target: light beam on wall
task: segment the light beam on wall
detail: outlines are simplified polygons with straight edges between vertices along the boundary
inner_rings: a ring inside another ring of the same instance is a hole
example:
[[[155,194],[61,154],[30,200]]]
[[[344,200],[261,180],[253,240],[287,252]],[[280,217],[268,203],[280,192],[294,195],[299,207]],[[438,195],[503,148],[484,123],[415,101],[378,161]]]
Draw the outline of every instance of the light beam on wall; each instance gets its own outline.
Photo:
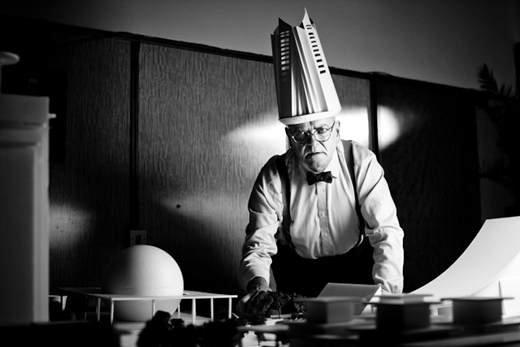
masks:
[[[378,114],[378,138],[379,150],[383,150],[392,144],[410,128],[412,124],[406,124],[396,116],[395,112],[391,109],[385,106],[379,106],[377,110]]]
[[[283,154],[286,150],[286,135],[284,130],[284,126],[278,119],[278,115],[276,111],[262,114],[255,117],[255,121],[250,122],[232,130],[222,138],[222,145],[230,151],[236,151],[237,157],[237,162],[242,168],[244,173],[256,175],[261,166],[272,156],[276,154]]]
[[[59,248],[71,245],[81,241],[86,237],[86,232],[91,229],[89,225],[94,222],[94,214],[83,209],[73,206],[69,203],[58,204],[54,203],[50,205],[50,213],[52,222],[50,236],[50,242],[51,248]],[[81,228],[68,226],[82,226]],[[59,225],[61,230],[56,230]]]
[[[353,140],[368,147],[369,141],[369,134],[368,111],[367,107],[360,107],[350,108],[344,107],[340,113],[336,118],[340,123],[340,137],[344,140]]]
[[[365,146],[369,146],[369,120],[368,109],[365,107],[359,107],[351,108],[345,107],[337,117],[341,124],[340,131],[340,135],[343,140],[354,140]],[[379,150],[383,150],[393,143],[407,131],[411,128],[412,124],[405,124],[404,120],[398,118],[393,110],[385,106],[379,106],[377,111],[378,115],[377,121]]]
[[[274,113],[267,113],[255,118],[259,119],[241,126],[229,132],[224,138],[224,140],[231,144],[241,142],[245,142],[250,143],[254,146],[259,144],[259,147],[268,148],[275,150],[279,149],[279,145],[285,146],[285,137],[284,126],[278,119],[278,115]]]
[[[231,130],[219,139],[219,153],[226,153],[221,159],[226,162],[218,166],[219,171],[211,174],[232,185],[231,189],[220,185],[212,189],[194,190],[183,196],[175,193],[175,197],[168,196],[161,199],[160,205],[173,213],[192,217],[216,227],[226,228],[228,216],[239,213],[247,218],[247,197],[258,173],[267,160],[274,155],[284,153],[286,149],[286,137],[283,124],[279,122],[276,110],[255,115],[253,120]],[[233,183],[229,182],[229,177],[233,177]],[[229,173],[236,169],[238,172]]]

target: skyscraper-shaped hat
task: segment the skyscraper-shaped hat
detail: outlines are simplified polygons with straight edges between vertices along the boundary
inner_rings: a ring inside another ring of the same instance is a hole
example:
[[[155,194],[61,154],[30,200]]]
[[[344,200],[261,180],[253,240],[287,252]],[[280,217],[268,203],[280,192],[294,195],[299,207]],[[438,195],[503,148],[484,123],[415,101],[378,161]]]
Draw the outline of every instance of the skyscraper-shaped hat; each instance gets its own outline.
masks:
[[[314,22],[310,19],[306,10],[301,23],[297,26],[293,27],[280,19],[279,24],[271,36],[272,44],[279,118],[282,123],[289,125],[313,121],[334,116],[342,109],[336,91],[322,48]]]

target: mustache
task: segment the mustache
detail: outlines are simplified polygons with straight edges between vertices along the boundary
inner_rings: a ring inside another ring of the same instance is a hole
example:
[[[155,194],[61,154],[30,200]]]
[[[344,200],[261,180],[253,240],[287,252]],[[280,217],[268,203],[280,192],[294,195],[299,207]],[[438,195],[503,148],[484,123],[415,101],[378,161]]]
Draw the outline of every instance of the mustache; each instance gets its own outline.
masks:
[[[320,145],[319,143],[316,143],[312,144],[306,144],[303,148],[303,153],[318,152],[327,152],[327,148],[323,145]]]
[[[327,152],[325,149],[315,148],[304,148],[303,155],[306,158],[313,155],[318,154],[327,154]]]

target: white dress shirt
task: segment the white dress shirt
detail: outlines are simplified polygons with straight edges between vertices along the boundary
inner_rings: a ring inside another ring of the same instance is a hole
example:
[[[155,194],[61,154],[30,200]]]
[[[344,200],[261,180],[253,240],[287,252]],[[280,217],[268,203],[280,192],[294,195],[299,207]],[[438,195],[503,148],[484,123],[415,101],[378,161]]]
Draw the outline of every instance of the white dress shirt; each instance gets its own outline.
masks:
[[[343,254],[355,246],[359,238],[358,218],[355,209],[355,195],[345,157],[343,144],[339,141],[336,154],[325,171],[331,171],[333,178],[332,183],[320,182],[311,185],[307,184],[305,171],[298,164],[294,153],[289,149],[283,156],[288,172],[290,184],[290,236],[296,252],[303,258],[316,258]],[[372,274],[375,283],[380,284],[385,292],[401,293],[403,288],[403,231],[399,224],[395,205],[390,193],[382,168],[375,156],[370,150],[356,142],[352,142],[355,173],[361,212],[365,220],[365,233],[374,249],[373,255],[374,263]],[[281,182],[274,156],[264,165],[253,187],[248,204],[249,218],[240,266],[241,285],[245,288],[251,279],[258,276],[263,277],[269,284],[271,257],[277,253],[277,248],[275,235],[278,231],[284,205]]]

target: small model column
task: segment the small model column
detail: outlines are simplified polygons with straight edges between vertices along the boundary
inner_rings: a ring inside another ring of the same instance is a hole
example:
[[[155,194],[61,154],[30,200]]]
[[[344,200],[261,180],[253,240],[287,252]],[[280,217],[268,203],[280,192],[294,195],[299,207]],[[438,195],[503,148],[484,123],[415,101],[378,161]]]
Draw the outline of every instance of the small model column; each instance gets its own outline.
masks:
[[[49,204],[48,189],[49,183],[48,140],[49,98],[18,95],[2,94],[0,89],[0,233],[2,237],[0,244],[0,324],[18,324],[49,321]],[[12,53],[0,52],[0,66],[18,63],[19,57]]]

